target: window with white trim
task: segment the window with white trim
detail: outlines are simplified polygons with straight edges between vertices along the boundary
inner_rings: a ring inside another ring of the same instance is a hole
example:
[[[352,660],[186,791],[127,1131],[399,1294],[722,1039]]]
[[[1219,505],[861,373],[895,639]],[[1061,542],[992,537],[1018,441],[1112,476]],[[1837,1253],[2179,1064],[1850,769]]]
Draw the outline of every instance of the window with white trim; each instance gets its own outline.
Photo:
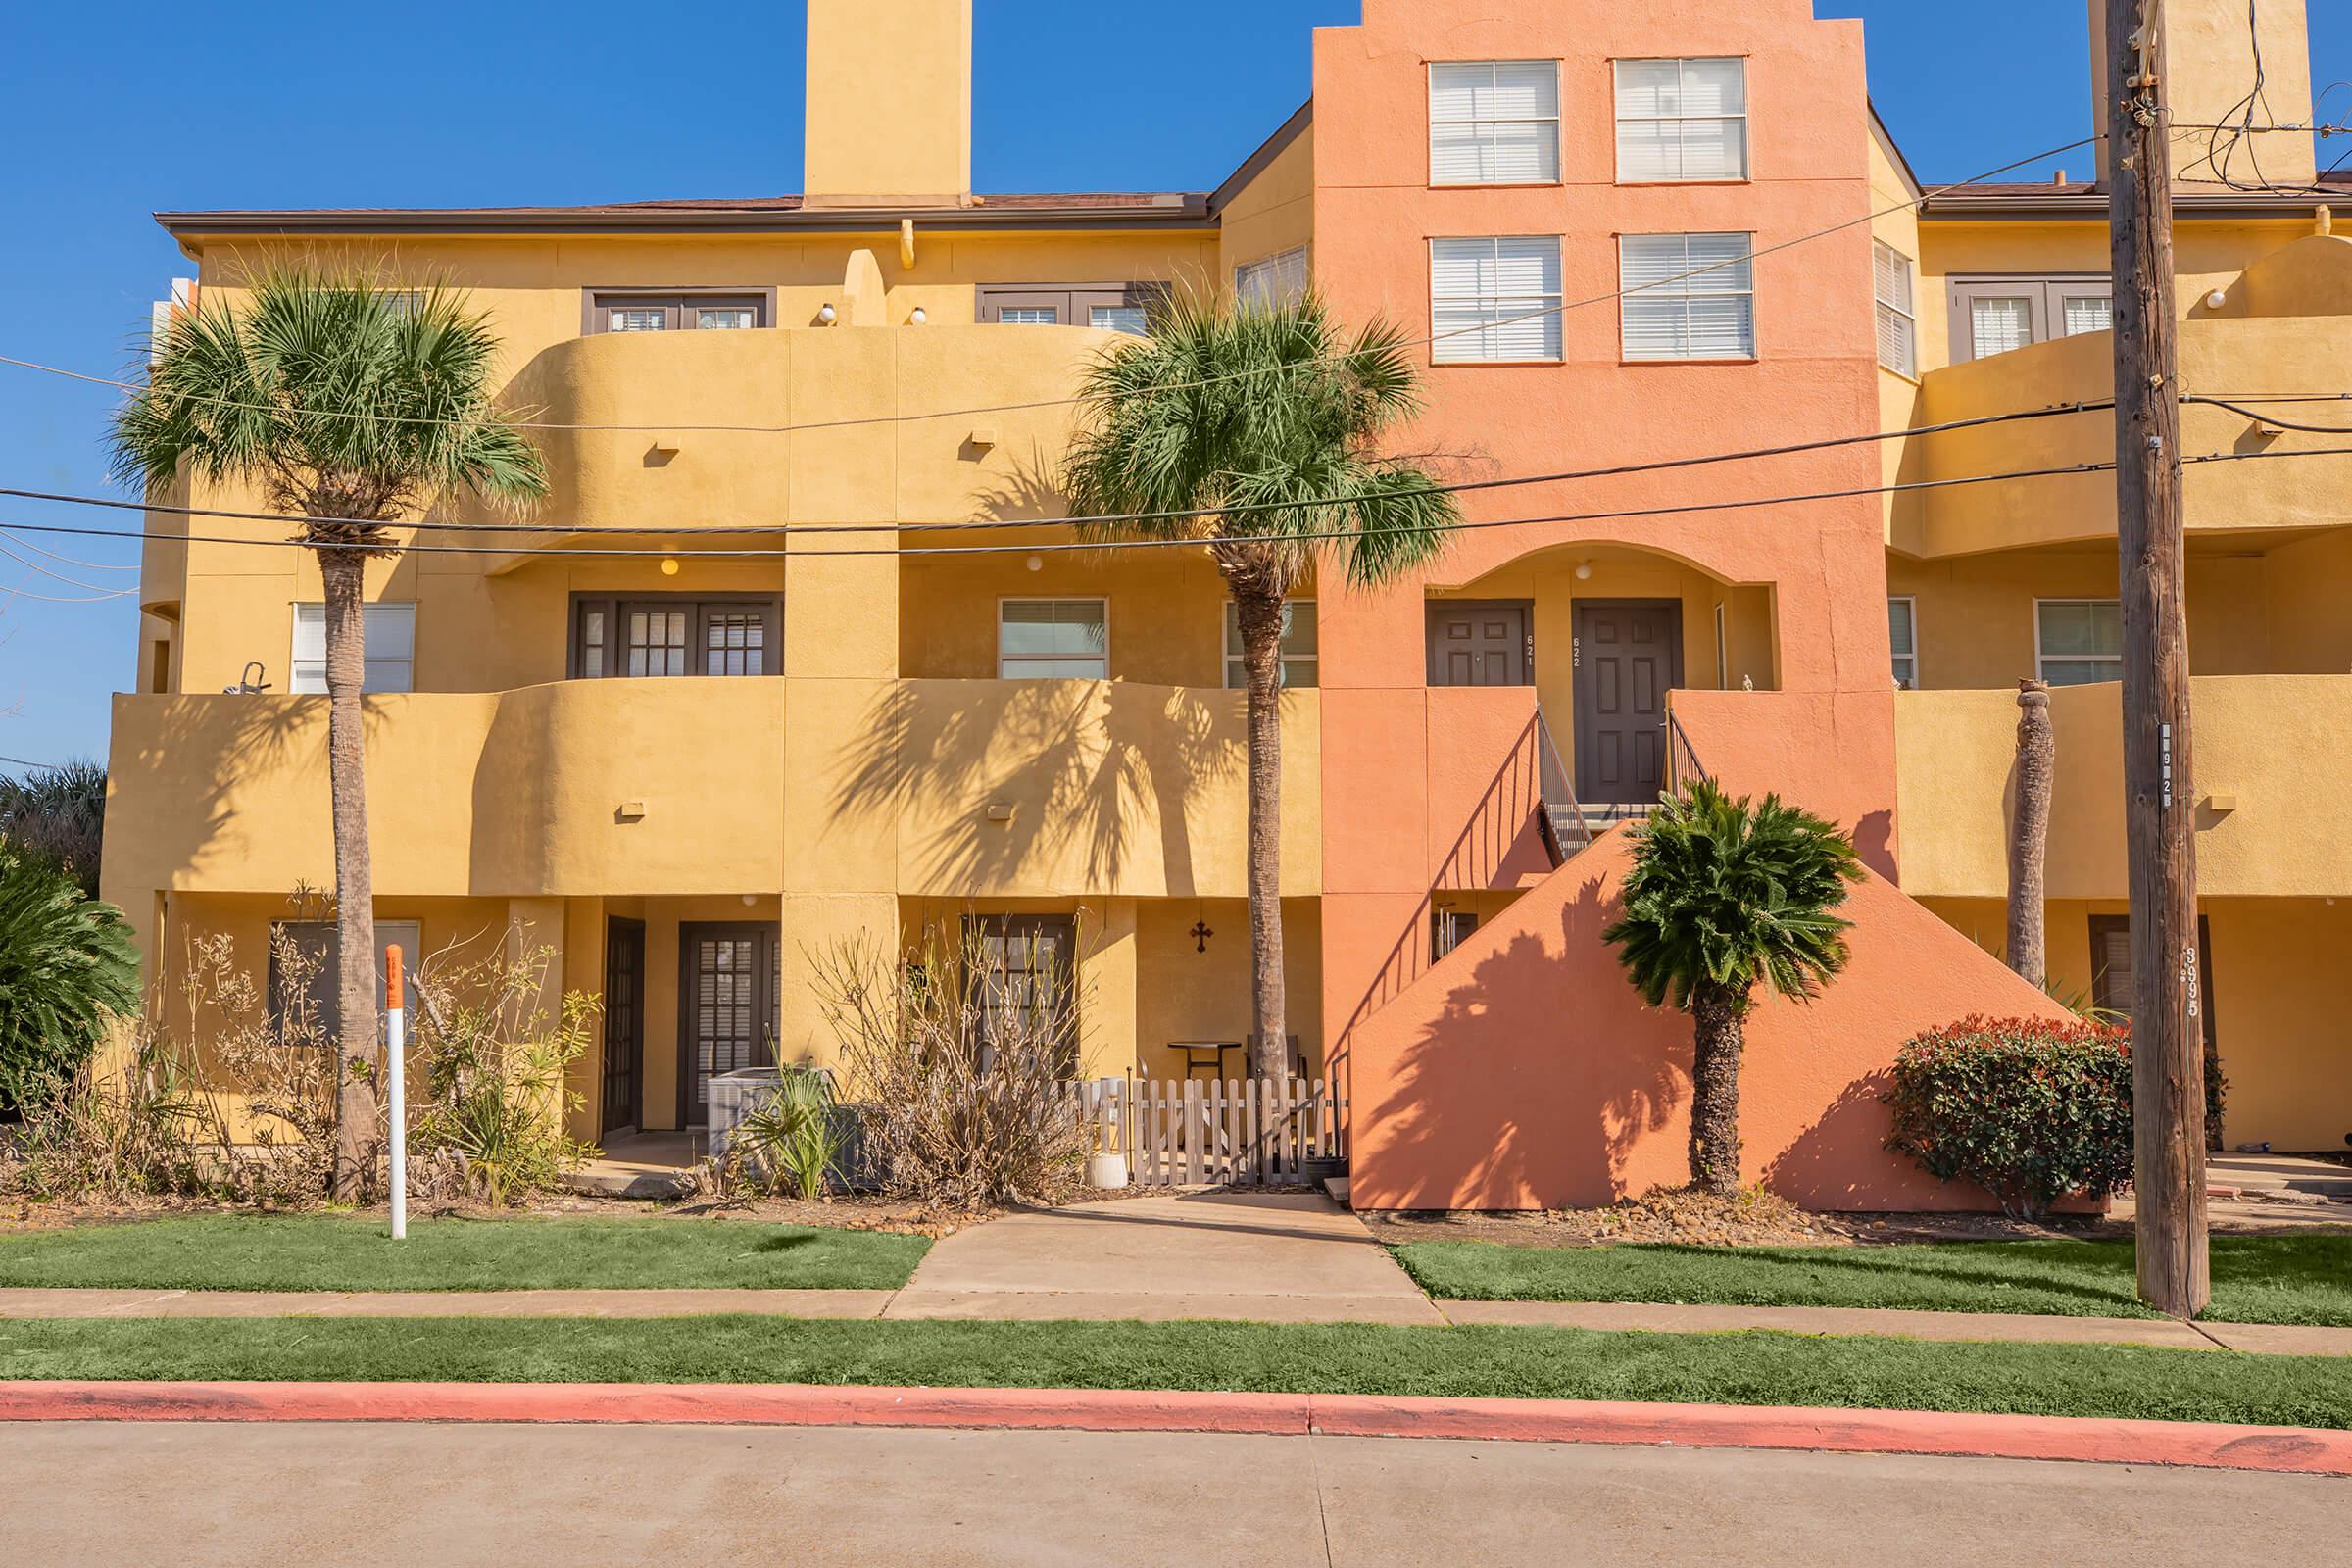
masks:
[[[1558,362],[1562,356],[1562,262],[1559,236],[1547,235],[1432,239],[1433,359],[1438,364],[1493,362]]]
[[[1308,251],[1302,246],[1236,267],[1233,281],[1235,300],[1242,306],[1272,310],[1298,301],[1308,289]]]
[[[1641,361],[1752,359],[1756,353],[1752,268],[1752,236],[1743,232],[1621,236],[1621,304],[1624,358]]]
[[[1621,183],[1745,180],[1748,176],[1748,139],[1744,59],[1725,58],[1620,60],[1615,63],[1617,176]]]
[[[1951,352],[1954,364],[2017,350],[2056,338],[2112,330],[2113,315],[2110,279],[2096,276],[1961,276],[1950,279]]]
[[[1878,359],[1881,367],[1905,376],[1917,375],[1917,338],[1913,262],[1909,258],[1883,241],[1874,241],[1874,294],[1876,307]]]
[[[362,607],[366,652],[363,693],[405,693],[413,690],[416,612],[414,603],[372,603]],[[298,694],[318,694],[327,692],[325,608],[322,603],[296,603],[288,691]]]
[[[1893,596],[1888,601],[1893,686],[1897,691],[1919,690],[1919,668],[1916,601],[1912,596]]]
[[[1428,67],[1432,186],[1556,183],[1559,179],[1560,146],[1559,63],[1551,60],[1434,62]]]
[[[1284,606],[1280,651],[1280,684],[1287,688],[1312,688],[1320,684],[1316,600],[1289,600]],[[1224,685],[1231,691],[1247,687],[1247,674],[1236,605],[1228,599],[1223,608],[1224,639]]]
[[[999,679],[1108,679],[1106,599],[1009,599],[1000,602],[1000,641]]]
[[[2036,600],[2035,607],[2037,667],[2039,678],[2053,686],[2071,686],[2122,680],[2123,639],[2119,600]]]
[[[589,320],[590,333],[699,330],[746,330],[764,326],[769,298],[764,294],[636,293],[600,291],[593,293]]]

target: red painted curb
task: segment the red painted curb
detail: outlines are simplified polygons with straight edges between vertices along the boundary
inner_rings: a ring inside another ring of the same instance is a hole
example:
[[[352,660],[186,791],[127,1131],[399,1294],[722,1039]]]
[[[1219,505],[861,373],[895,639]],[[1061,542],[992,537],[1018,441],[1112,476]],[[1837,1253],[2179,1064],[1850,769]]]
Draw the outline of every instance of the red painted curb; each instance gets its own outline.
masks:
[[[1463,1399],[1280,1394],[705,1385],[130,1383],[0,1381],[0,1421],[334,1422],[809,1426],[1233,1433],[1725,1447],[2013,1458],[2352,1476],[2352,1432],[2188,1423],[1928,1412],[1552,1400]]]

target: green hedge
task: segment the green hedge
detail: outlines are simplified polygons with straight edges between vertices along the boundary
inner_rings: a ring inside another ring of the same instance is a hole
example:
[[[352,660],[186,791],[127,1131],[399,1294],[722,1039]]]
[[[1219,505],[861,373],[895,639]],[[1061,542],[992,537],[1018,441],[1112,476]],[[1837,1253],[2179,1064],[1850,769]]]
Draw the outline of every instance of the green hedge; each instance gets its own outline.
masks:
[[[2009,1213],[2035,1217],[2066,1198],[2104,1198],[2130,1181],[2133,1170],[2132,1077],[2130,1029],[2093,1021],[1971,1017],[1907,1041],[1898,1055],[1885,1100],[1893,1112],[1890,1150],[1909,1155],[1940,1180],[1975,1182],[1991,1192]]]

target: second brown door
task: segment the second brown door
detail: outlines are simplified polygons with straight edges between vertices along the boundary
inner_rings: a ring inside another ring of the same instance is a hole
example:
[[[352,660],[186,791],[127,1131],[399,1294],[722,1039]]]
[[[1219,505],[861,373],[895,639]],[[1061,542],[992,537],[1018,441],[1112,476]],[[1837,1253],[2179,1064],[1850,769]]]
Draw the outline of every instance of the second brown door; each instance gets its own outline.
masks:
[[[1577,604],[1574,686],[1575,767],[1579,800],[1588,807],[1654,803],[1665,784],[1667,694],[1681,679],[1680,605],[1673,602],[1588,601]]]

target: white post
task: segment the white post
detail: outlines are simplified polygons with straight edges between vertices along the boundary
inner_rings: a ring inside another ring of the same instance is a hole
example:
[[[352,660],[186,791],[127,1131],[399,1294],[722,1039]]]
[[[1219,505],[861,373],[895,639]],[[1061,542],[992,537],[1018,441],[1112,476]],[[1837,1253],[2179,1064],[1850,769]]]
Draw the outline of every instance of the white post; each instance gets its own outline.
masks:
[[[394,946],[387,949],[387,1036],[389,1164],[391,1234],[394,1240],[405,1240],[407,1230],[405,1089],[405,1012],[401,948]]]

